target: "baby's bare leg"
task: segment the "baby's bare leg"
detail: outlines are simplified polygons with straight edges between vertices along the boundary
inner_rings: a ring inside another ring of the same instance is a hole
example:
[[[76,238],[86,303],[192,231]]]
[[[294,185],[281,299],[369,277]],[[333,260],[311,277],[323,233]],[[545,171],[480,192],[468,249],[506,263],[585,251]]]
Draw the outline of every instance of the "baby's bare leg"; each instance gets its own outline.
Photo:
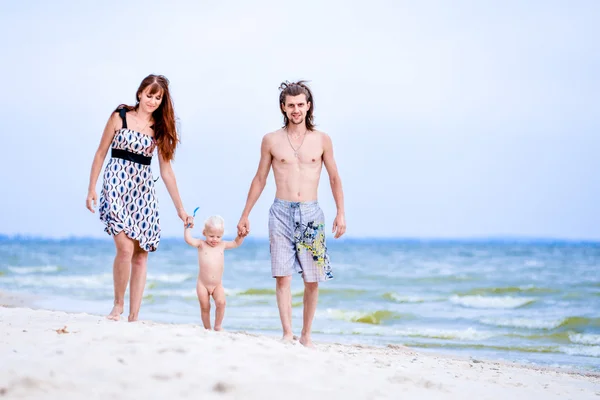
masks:
[[[224,316],[226,301],[225,293],[222,284],[219,284],[214,290],[212,295],[215,302],[216,310],[214,330],[218,331],[222,330],[222,323]]]
[[[200,305],[201,313],[201,318],[205,329],[211,329],[210,318],[210,299],[208,291],[204,285],[203,285],[199,279],[197,282],[197,294]]]

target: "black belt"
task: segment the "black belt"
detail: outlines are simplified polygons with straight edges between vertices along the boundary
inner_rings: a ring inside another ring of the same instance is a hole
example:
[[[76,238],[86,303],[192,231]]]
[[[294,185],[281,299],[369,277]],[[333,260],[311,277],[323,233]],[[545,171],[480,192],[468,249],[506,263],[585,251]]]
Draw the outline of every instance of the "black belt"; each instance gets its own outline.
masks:
[[[114,158],[118,158],[144,165],[151,165],[151,157],[149,157],[131,152],[126,150],[116,149],[113,148],[111,151],[111,156]]]

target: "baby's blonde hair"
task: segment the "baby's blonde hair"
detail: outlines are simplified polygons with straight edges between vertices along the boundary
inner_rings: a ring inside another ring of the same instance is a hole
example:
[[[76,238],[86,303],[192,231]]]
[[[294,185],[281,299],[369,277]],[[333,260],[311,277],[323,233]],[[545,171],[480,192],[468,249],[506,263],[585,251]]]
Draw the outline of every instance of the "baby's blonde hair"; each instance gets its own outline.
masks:
[[[207,228],[212,227],[220,230],[224,230],[224,220],[221,216],[217,215],[213,215],[215,216],[211,216],[205,220],[204,227]]]

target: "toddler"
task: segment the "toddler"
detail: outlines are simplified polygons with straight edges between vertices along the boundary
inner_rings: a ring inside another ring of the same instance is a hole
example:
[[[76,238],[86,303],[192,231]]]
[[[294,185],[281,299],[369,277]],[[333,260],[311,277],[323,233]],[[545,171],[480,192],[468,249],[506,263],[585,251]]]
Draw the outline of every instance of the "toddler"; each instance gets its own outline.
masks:
[[[222,241],[222,237],[224,232],[224,219],[218,215],[209,217],[205,222],[203,233],[205,239],[196,239],[191,236],[191,228],[187,225],[184,231],[184,236],[186,243],[198,249],[199,274],[196,288],[201,310],[201,318],[205,329],[211,329],[210,316],[210,295],[214,300],[216,308],[214,330],[218,331],[222,330],[222,324],[226,303],[224,289],[222,285],[222,278],[224,267],[224,250],[236,248],[242,244],[244,237],[239,235],[232,241]]]

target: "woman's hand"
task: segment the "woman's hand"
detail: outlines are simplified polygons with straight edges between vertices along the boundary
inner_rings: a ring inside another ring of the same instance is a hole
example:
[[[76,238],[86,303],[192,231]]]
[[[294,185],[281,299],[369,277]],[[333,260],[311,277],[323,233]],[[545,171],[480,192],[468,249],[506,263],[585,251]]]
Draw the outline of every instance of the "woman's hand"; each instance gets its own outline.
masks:
[[[97,195],[95,191],[96,190],[90,190],[88,193],[86,200],[86,206],[92,213],[96,213],[94,209],[97,205]]]
[[[178,214],[179,218],[183,221],[184,225],[184,227],[188,227],[193,228],[194,226],[194,219],[193,217],[188,215],[186,211],[182,208],[178,210]]]

